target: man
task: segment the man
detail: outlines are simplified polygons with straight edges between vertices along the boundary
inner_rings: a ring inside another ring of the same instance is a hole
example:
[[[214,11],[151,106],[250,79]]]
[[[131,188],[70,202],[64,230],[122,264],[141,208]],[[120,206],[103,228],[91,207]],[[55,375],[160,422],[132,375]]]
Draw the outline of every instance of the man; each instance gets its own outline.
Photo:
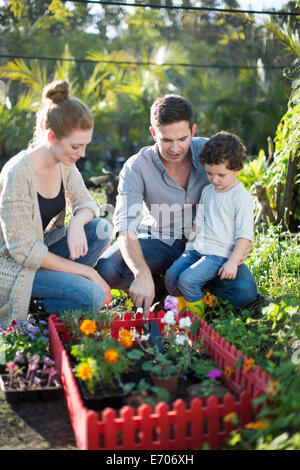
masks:
[[[155,142],[153,146],[145,147],[126,161],[120,174],[117,201],[114,216],[114,230],[118,241],[105,251],[98,261],[96,268],[111,288],[129,289],[129,293],[136,307],[143,307],[146,318],[155,296],[155,289],[152,274],[163,274],[183,252],[192,227],[192,222],[203,187],[209,183],[205,171],[198,158],[199,152],[207,139],[194,137],[197,126],[193,122],[193,114],[191,104],[179,95],[167,95],[156,100],[151,107],[151,125],[149,129]],[[246,266],[242,264],[238,269],[238,274],[234,280],[222,280],[218,277],[206,284],[210,292],[240,307],[255,299],[257,292],[255,282]]]

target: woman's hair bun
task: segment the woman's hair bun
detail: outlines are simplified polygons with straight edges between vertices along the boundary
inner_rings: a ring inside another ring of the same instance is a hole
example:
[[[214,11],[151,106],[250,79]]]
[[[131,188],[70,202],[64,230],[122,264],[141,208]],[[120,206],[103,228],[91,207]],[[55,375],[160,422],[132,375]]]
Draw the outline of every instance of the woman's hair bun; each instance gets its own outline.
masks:
[[[57,104],[69,98],[69,86],[67,82],[62,80],[58,80],[50,83],[44,88],[42,96],[43,100],[49,100],[56,104]]]

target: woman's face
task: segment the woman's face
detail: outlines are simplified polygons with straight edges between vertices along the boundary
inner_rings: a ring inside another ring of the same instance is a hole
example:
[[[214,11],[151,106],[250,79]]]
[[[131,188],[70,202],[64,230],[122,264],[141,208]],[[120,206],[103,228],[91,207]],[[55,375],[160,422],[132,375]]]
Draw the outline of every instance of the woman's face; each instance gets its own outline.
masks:
[[[51,149],[57,161],[62,163],[67,166],[70,166],[77,162],[81,158],[85,158],[85,153],[86,147],[90,142],[92,138],[93,129],[83,130],[78,129],[73,131],[72,133],[67,136],[60,139],[53,137],[53,141],[51,143]]]

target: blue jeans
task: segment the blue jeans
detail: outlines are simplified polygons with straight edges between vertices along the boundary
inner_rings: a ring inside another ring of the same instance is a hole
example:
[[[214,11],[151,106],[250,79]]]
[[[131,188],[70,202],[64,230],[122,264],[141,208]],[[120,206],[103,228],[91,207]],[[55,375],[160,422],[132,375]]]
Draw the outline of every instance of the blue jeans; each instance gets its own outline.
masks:
[[[227,259],[223,257],[214,255],[203,255],[195,250],[186,250],[172,265],[167,271],[165,277],[165,284],[169,294],[177,296],[183,296],[188,302],[195,302],[203,298],[202,290],[203,286],[210,280],[216,277],[221,266],[225,263]]]
[[[236,278],[233,280],[221,279],[217,276],[206,283],[205,287],[214,295],[228,301],[235,306],[242,307],[256,298],[257,294],[257,289],[256,284],[248,268],[244,264],[239,266]],[[164,274],[177,259],[181,256],[185,249],[186,239],[178,239],[170,246],[160,240],[143,237],[139,237],[139,239],[144,257],[152,274]],[[111,288],[126,289],[129,287],[134,278],[132,273],[123,259],[117,242],[111,246],[102,254],[95,267]]]
[[[32,289],[32,297],[42,297],[44,300],[45,311],[57,314],[65,310],[81,309],[87,311],[96,311],[100,309],[105,301],[105,293],[101,288],[88,279],[79,275],[40,268],[36,271]],[[107,247],[111,240],[112,228],[110,224],[103,219],[95,218],[85,226],[85,232],[88,244],[88,253],[83,257],[76,259],[76,262],[87,265],[93,266],[101,254]],[[69,253],[66,236],[49,247],[50,252],[65,258],[69,258]]]

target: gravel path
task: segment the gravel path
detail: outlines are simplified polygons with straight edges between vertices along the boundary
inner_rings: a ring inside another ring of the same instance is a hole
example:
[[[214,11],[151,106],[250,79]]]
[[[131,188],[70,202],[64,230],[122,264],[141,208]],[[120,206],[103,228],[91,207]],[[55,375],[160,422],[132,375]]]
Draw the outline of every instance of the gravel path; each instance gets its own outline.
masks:
[[[42,402],[10,404],[5,400],[2,392],[0,392],[0,450],[76,450],[76,446],[70,421],[67,409],[63,398],[53,402]]]

